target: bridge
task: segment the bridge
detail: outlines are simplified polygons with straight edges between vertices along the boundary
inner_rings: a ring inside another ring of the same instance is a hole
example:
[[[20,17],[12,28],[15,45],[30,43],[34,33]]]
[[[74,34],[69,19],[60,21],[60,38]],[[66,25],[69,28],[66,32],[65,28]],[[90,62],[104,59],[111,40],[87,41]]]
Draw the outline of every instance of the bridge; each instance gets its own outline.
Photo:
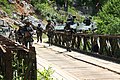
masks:
[[[36,46],[37,59],[39,59],[36,61],[41,61],[37,63],[38,67],[43,67],[43,66],[48,68],[50,65],[55,71],[54,76],[58,78],[60,80],[63,78],[63,80],[119,80],[119,69],[120,65],[112,62],[100,59],[90,56],[80,53],[76,52],[77,51],[67,52],[66,49],[55,46],[50,46],[49,48],[49,45],[45,43],[40,43],[42,44],[34,44],[34,46]],[[118,77],[113,77],[116,76]]]
[[[38,43],[35,41],[33,45],[34,47],[29,48],[31,49],[26,49],[26,48],[2,36],[0,36],[0,66],[0,75],[3,75],[4,79],[5,80],[12,80],[12,78],[18,79],[29,80],[36,80],[37,78],[37,74],[36,70],[38,69],[42,70],[45,66],[45,68],[51,67],[54,71],[55,70],[54,74],[52,75],[53,77],[58,79],[59,80],[120,80],[120,67],[119,62],[120,62],[119,58],[120,58],[119,54],[120,46],[119,39],[120,41],[120,36],[118,35],[104,35],[88,34],[84,34],[78,33],[71,36],[73,36],[72,43],[72,52],[67,52],[66,49],[64,40],[65,34],[62,32],[56,31],[55,34],[53,41],[54,42],[53,44],[55,45],[50,46],[46,43]],[[94,52],[93,47],[96,43],[99,45],[99,50],[98,52]],[[20,78],[16,77],[18,76],[22,76]]]

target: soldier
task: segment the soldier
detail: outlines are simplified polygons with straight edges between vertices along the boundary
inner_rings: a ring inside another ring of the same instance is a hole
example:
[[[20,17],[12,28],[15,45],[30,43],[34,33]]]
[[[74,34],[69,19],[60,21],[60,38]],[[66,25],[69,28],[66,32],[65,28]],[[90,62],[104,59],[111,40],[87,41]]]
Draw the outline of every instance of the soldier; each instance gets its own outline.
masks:
[[[19,43],[22,44],[23,44],[23,35],[24,37],[23,31],[23,27],[19,26],[19,28],[17,32],[18,40]]]
[[[65,27],[64,30],[65,34],[66,38],[65,36],[66,43],[67,51],[71,52],[71,43],[72,35],[73,31],[71,27],[70,29],[70,23],[67,22]]]
[[[51,17],[52,23],[54,26],[57,25],[56,18],[57,17],[53,16]]]
[[[14,30],[11,30],[8,37],[9,38],[12,40],[14,40],[15,37]]]
[[[39,38],[41,43],[42,43],[42,35],[43,27],[42,29],[41,24],[38,24],[36,32],[37,36],[37,42],[39,42]]]
[[[72,25],[73,17],[71,14],[70,14],[69,14],[67,19],[67,23],[70,22],[68,23]]]
[[[49,46],[53,44],[54,31],[54,26],[52,25],[50,20],[49,19],[47,26],[46,24],[46,29],[48,38]]]
[[[87,18],[89,17],[86,17],[83,22],[85,24],[87,25],[85,26],[89,26],[91,23],[91,17]]]
[[[16,27],[14,31],[15,35],[15,40],[17,43],[18,39],[17,28]]]
[[[49,22],[51,19],[51,17],[49,13],[48,13],[46,17],[46,20]]]
[[[28,48],[32,46],[32,42],[34,41],[33,38],[33,36],[32,36],[34,32],[34,31],[32,27],[30,22],[27,22],[26,25],[25,24],[23,31],[24,29],[24,39],[23,37],[25,47],[27,47]],[[29,43],[29,47],[28,45]]]

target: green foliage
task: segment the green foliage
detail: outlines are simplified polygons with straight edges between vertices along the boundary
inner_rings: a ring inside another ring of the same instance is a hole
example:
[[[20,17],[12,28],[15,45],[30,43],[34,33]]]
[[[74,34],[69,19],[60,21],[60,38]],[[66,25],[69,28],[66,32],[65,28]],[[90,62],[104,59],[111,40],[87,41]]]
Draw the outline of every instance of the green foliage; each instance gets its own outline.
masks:
[[[100,2],[98,3],[103,4],[108,0],[76,0],[76,3],[80,5],[80,6],[85,5],[90,5],[88,6],[95,5],[96,5],[96,3]]]
[[[50,7],[48,3],[42,3],[40,4],[36,4],[35,7],[37,10],[38,11],[40,11],[41,15],[44,16],[45,16],[49,13],[52,15],[54,15],[52,14],[56,12],[52,9],[51,5]]]
[[[78,14],[76,10],[74,10],[76,9],[72,7],[70,8],[69,6],[68,12],[69,12],[74,15]]]
[[[53,78],[51,76],[54,72],[51,68],[50,66],[48,69],[45,69],[45,67],[43,71],[39,71],[39,69],[37,75],[37,80],[53,80]]]
[[[42,36],[43,40],[45,38],[47,38],[47,36],[44,32]]]
[[[38,3],[40,4],[41,3],[46,3],[48,1],[46,0],[31,0],[31,4],[34,5]]]
[[[52,16],[58,16],[57,20],[58,19],[62,19],[62,15],[61,17],[60,14],[58,14],[51,6],[50,7],[48,3],[43,3],[39,4],[36,4],[35,7],[37,11],[42,15],[40,16],[46,17],[48,13],[49,14]]]
[[[0,76],[0,80],[3,80],[3,76],[1,74]]]
[[[82,22],[84,18],[85,17],[82,17],[74,7],[69,7],[68,9],[68,13],[72,13],[71,14],[76,16],[77,20],[77,21]]]
[[[120,4],[119,6],[120,2],[119,0],[108,0],[108,2],[103,6],[101,11],[99,12],[98,17],[98,33],[105,34],[120,34]]]
[[[0,0],[0,5],[3,10],[10,16],[12,15],[12,13],[15,9],[13,4],[8,4],[10,3],[6,0]]]
[[[69,13],[73,15],[77,16],[78,20],[81,21],[80,17],[81,19],[81,17],[74,8],[69,6],[68,11],[68,12],[63,11],[65,10],[60,10],[58,11],[54,8],[55,6],[53,8],[54,3],[49,4],[51,3],[38,3],[40,2],[36,3],[34,2],[36,1],[32,1],[31,3],[35,3],[33,4],[36,10],[42,17],[43,18],[45,18],[47,14],[50,14],[51,17],[54,16],[56,17],[56,20],[61,22],[62,21],[66,21],[67,15],[67,13]],[[52,2],[54,2],[53,0]],[[58,2],[59,2],[59,1],[58,0]],[[56,6],[56,7],[57,7],[58,6]]]

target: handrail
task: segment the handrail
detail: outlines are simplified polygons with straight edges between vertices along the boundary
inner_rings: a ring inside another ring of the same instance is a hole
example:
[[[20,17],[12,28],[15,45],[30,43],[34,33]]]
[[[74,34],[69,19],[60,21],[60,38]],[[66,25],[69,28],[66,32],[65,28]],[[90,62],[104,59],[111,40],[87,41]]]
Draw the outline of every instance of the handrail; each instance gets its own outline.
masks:
[[[6,53],[7,52],[1,44],[0,45],[1,50],[2,48],[3,53]]]
[[[120,59],[120,35],[106,35],[91,33],[92,34],[82,33],[78,32],[80,33],[74,33],[70,36],[72,36],[71,43],[71,47],[72,49],[76,49],[81,51],[93,53],[97,53],[97,54],[106,56],[118,59]],[[65,31],[56,31],[55,30],[54,35],[53,43],[58,45],[65,46],[66,42],[65,37],[69,37],[63,32]],[[98,48],[95,47],[98,46]],[[95,50],[96,49],[98,50]]]
[[[30,47],[30,49],[27,49],[23,47],[22,46],[17,44],[18,43],[13,42],[7,38],[0,35],[0,51],[1,51],[3,52],[0,52],[0,55],[3,55],[1,56],[0,57],[0,66],[1,64],[0,69],[0,75],[2,75],[4,80],[13,80],[13,78],[15,79],[16,77],[20,79],[22,78],[22,80],[27,80],[25,79],[32,80],[37,80],[37,71],[36,60],[36,56],[35,56],[36,54],[35,49],[34,47]]]

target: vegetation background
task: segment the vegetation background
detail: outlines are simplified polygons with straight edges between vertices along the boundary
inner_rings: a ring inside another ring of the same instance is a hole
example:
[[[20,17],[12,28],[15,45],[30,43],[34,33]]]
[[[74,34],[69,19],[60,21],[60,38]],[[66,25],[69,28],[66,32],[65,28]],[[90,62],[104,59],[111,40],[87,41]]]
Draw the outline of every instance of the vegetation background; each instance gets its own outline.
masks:
[[[91,7],[92,9],[92,14],[87,13],[89,14],[86,15],[92,16],[94,21],[97,22],[98,30],[97,34],[120,34],[120,4],[119,6],[120,2],[119,0],[31,0],[31,4],[33,5],[36,12],[36,13],[41,16],[37,16],[41,18],[41,19],[45,19],[45,18],[48,13],[52,16],[57,16],[57,21],[65,21],[67,16],[67,14],[71,14],[76,16],[78,21],[81,22],[83,21],[84,17],[84,15],[79,14],[80,8],[84,6]],[[15,10],[15,8],[13,4],[8,4],[10,3],[6,0],[0,0],[0,8],[1,8],[10,16],[12,16],[12,12],[16,11]],[[65,6],[66,5],[68,6]]]

